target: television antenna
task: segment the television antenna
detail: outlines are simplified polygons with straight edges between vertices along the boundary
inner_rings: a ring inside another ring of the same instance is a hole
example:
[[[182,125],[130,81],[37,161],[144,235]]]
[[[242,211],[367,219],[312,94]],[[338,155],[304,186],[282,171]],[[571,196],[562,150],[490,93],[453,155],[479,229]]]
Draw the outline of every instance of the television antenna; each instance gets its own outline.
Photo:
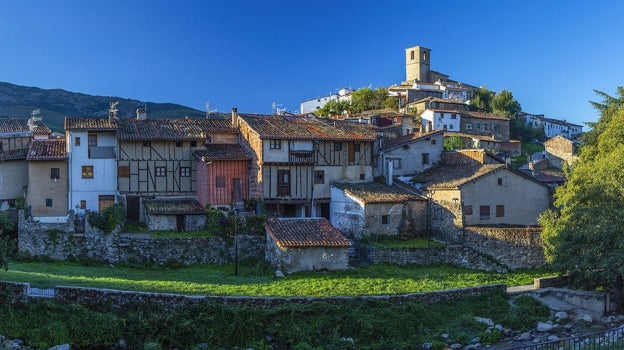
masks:
[[[283,114],[286,110],[286,108],[279,108],[283,105],[275,102],[273,102],[272,105],[272,110],[273,114],[278,115],[279,115]]]
[[[209,118],[209,115],[218,111],[215,104],[211,104],[208,100],[208,102],[206,102],[206,118]]]

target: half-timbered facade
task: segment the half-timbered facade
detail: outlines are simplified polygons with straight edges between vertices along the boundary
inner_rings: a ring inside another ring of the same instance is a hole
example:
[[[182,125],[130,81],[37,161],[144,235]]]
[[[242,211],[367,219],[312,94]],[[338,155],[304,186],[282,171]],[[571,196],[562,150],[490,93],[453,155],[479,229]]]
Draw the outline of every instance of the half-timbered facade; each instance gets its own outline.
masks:
[[[318,215],[328,217],[332,182],[361,182],[372,181],[373,175],[374,147],[378,134],[376,126],[339,120],[331,120],[315,118],[297,118],[281,116],[239,115],[233,111],[233,125],[239,125],[242,139],[246,146],[252,151],[254,159],[250,170],[250,197],[259,199],[263,197],[266,212],[281,216],[302,217]]]
[[[231,120],[213,119],[188,119],[119,119],[118,141],[119,145],[116,177],[119,194],[125,199],[129,221],[142,221],[142,200],[160,197],[182,197],[197,198],[196,159],[193,155],[193,150],[204,149],[206,145],[237,142],[237,130],[231,127]]]
[[[68,201],[69,209],[80,213],[86,210],[95,211],[102,211],[116,202],[117,186],[116,177],[117,121],[108,117],[65,117],[65,123],[67,155],[68,159],[69,175]]]

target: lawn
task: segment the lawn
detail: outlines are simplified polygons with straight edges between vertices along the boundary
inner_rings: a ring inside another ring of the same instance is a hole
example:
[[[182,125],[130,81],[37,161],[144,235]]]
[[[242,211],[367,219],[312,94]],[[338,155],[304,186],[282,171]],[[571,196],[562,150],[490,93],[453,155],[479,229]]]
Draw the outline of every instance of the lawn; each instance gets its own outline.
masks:
[[[15,261],[10,263],[8,271],[0,270],[0,280],[20,282],[29,282],[34,287],[44,288],[58,285],[103,288],[138,291],[172,293],[195,295],[266,296],[303,296],[310,297],[333,296],[356,296],[412,293],[503,283],[511,286],[533,284],[533,278],[551,275],[548,271],[540,270],[517,271],[505,274],[499,273],[490,273],[447,266],[430,266],[424,267],[384,265],[373,265],[340,272],[297,273],[281,278],[274,277],[270,269],[262,266],[241,265],[238,276],[234,276],[234,267],[230,265],[220,266],[197,266],[177,268],[142,268],[95,266],[87,266],[64,262],[23,262]]]

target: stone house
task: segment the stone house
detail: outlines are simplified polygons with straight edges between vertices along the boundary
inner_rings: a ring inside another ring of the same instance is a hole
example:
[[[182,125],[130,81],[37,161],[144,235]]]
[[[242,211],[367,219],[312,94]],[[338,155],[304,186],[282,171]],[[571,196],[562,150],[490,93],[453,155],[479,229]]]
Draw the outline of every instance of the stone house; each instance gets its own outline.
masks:
[[[350,242],[324,218],[269,218],[266,223],[266,236],[267,240],[266,259],[269,263],[281,269],[288,274],[300,271],[344,270],[348,268]]]
[[[461,111],[468,111],[469,105],[462,101],[440,98],[428,97],[410,103],[405,106],[406,111],[419,114],[423,112],[427,109],[435,109]]]
[[[373,179],[375,145],[378,135],[377,128],[372,125],[339,120],[331,120],[320,118],[303,118],[283,116],[240,114],[234,109],[232,113],[233,125],[239,126],[243,145],[253,156],[250,172],[250,198],[263,199],[265,212],[283,217],[329,217],[330,187],[333,182],[367,182]]]
[[[494,140],[503,141],[509,141],[509,119],[502,116],[486,113],[467,111],[448,110],[438,109],[426,109],[421,115],[422,123],[424,130],[444,130],[448,132],[459,132],[465,134],[474,135],[487,136]]]
[[[554,137],[549,139],[544,142],[545,150],[545,155],[551,166],[552,166],[562,170],[564,162],[570,165],[578,159],[577,153],[580,145],[580,142],[575,139],[573,140],[560,135]]]
[[[10,207],[14,207],[18,198],[25,198],[28,181],[28,164],[26,160],[28,148],[31,141],[35,139],[47,139],[51,133],[51,130],[41,122],[39,118],[24,119],[10,118],[0,118],[0,210],[4,210]]]
[[[419,173],[431,167],[440,161],[440,158],[443,151],[443,131],[423,132],[418,131],[416,132],[387,140],[382,140],[378,157],[379,159],[376,175],[381,175],[388,179],[394,176],[411,175]]]
[[[30,207],[33,219],[43,222],[65,222],[68,218],[68,173],[66,143],[66,139],[50,139],[46,140],[35,140],[31,141],[26,158],[28,163],[28,183],[26,199],[26,205]]]
[[[214,207],[231,208],[232,206],[240,208],[245,200],[249,200],[249,169],[252,157],[240,144],[207,144],[205,149],[196,149],[193,152],[197,160],[197,195],[199,203],[204,206],[208,204]]]
[[[144,216],[145,222],[149,230],[170,230],[174,231],[197,230],[205,228],[206,224],[206,212],[204,207],[196,200],[192,198],[161,198],[157,199],[143,200]]]
[[[374,182],[366,183],[334,183],[332,187],[331,216],[331,224],[348,237],[359,238],[375,235],[413,237],[421,235],[426,231],[427,213],[427,198],[412,192],[396,187]]]
[[[143,221],[143,201],[158,198],[196,198],[198,190],[197,173],[197,159],[193,152],[197,150],[205,150],[213,144],[226,144],[235,145],[238,141],[238,132],[227,119],[148,119],[145,114],[138,113],[136,119],[121,118],[117,120],[118,128],[117,136],[119,148],[115,174],[117,189],[126,206],[128,221]],[[227,179],[230,183],[234,179]],[[224,184],[219,182],[219,187]]]
[[[66,133],[66,142],[68,162],[68,210],[73,210],[78,213],[82,213],[86,210],[95,211],[102,211],[117,202],[117,120],[110,117],[66,117],[64,126]]]
[[[466,161],[460,162],[461,155],[457,152],[454,163],[444,163],[414,177],[411,181],[421,189],[423,193],[437,204],[452,213],[460,213],[461,217],[456,217],[456,224],[461,227],[477,225],[489,226],[494,225],[536,225],[538,216],[550,207],[551,193],[549,186],[524,173],[495,162],[478,162],[475,157],[465,157]],[[438,216],[443,213],[434,213],[434,219]]]

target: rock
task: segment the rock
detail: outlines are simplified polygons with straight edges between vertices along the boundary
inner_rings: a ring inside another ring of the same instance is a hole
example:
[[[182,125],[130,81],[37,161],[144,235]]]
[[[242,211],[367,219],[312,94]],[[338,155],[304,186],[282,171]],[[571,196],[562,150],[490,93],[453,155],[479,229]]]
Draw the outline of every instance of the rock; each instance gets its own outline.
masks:
[[[470,344],[465,347],[464,346],[464,350],[476,350],[478,349],[480,344],[478,343],[474,344]]]
[[[497,324],[493,327],[500,332],[503,332],[503,326],[499,324]]]
[[[585,322],[590,323],[594,320],[593,319],[590,315],[586,314],[582,314],[581,316],[580,314],[580,319]]]
[[[423,343],[422,345],[422,349],[425,350],[431,350],[433,346],[433,344],[431,343]]]
[[[538,322],[537,328],[536,328],[538,332],[545,332],[549,331],[553,329],[553,325],[550,323],[548,323]]]
[[[525,332],[521,334],[520,334],[517,339],[519,341],[527,341],[532,340],[532,337],[530,333],[529,332]]]
[[[443,337],[441,338],[448,339],[449,338],[449,334],[443,333],[445,334],[440,335]]]
[[[561,339],[558,336],[554,335],[549,335],[547,339],[549,342],[558,341]]]
[[[558,311],[560,312],[555,313],[554,317],[559,320],[564,320],[568,318],[569,316],[567,312],[563,311]]]
[[[469,343],[471,344],[475,344],[480,343],[481,338],[480,337],[476,337],[472,339],[471,339]]]
[[[284,273],[280,270],[276,270],[275,272],[275,276],[279,278],[283,278],[285,277]]]
[[[57,345],[50,348],[47,350],[70,350],[70,345],[68,344],[63,344],[61,345]]]
[[[346,338],[348,337],[341,337],[340,340],[342,342],[350,343],[352,344],[354,343],[354,339],[350,337]]]
[[[117,346],[122,349],[128,348],[127,347],[127,345],[125,339],[119,339],[117,343]]]
[[[454,350],[462,349],[463,347],[464,346],[460,343],[455,343],[451,345],[450,344],[450,348]]]
[[[489,318],[475,317],[475,321],[486,324],[486,325],[490,326],[494,326],[494,322]]]

